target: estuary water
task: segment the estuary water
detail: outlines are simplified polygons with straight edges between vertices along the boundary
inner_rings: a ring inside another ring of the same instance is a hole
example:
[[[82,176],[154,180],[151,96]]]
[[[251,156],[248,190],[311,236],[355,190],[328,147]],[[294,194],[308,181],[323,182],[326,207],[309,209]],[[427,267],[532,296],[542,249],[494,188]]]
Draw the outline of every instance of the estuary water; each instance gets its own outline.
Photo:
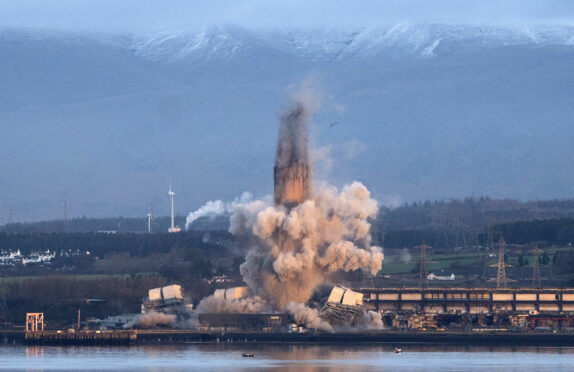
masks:
[[[574,348],[562,347],[490,347],[443,345],[400,345],[404,351],[400,354],[394,353],[394,345],[368,344],[336,345],[286,344],[248,344],[198,344],[124,347],[109,347],[7,346],[0,346],[0,370],[19,371],[102,371],[106,370],[139,371],[247,371],[255,370],[292,371],[304,372],[311,371],[485,371],[574,371]],[[243,351],[256,354],[253,358],[242,357]]]

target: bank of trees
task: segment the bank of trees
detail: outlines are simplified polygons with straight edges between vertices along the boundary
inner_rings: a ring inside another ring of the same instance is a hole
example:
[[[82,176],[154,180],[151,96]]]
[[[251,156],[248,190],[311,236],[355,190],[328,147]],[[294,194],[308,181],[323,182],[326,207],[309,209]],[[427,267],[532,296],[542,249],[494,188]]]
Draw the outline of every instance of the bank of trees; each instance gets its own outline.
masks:
[[[383,242],[385,247],[407,247],[420,244],[423,240],[428,244],[438,247],[452,248],[457,247],[467,248],[479,245],[486,245],[490,242],[496,241],[503,235],[508,242],[523,243],[531,241],[547,241],[557,244],[566,244],[574,239],[568,219],[574,217],[574,199],[524,202],[508,199],[497,200],[483,197],[481,198],[467,198],[463,200],[448,200],[417,202],[394,209],[382,209],[376,222],[375,239]]]

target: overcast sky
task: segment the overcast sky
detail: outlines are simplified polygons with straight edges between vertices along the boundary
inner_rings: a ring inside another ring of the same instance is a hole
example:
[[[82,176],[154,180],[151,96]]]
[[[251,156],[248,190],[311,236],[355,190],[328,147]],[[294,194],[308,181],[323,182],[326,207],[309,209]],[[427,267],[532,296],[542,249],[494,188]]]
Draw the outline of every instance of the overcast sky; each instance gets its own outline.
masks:
[[[101,31],[144,31],[188,29],[213,25],[229,24],[253,28],[350,28],[402,22],[425,23],[443,22],[448,23],[509,24],[527,25],[541,24],[574,24],[574,0],[522,0],[500,1],[480,0],[475,1],[459,0],[438,1],[418,0],[409,1],[355,0],[284,0],[278,1],[248,0],[209,0],[203,1],[179,0],[0,0],[0,26],[6,27]]]

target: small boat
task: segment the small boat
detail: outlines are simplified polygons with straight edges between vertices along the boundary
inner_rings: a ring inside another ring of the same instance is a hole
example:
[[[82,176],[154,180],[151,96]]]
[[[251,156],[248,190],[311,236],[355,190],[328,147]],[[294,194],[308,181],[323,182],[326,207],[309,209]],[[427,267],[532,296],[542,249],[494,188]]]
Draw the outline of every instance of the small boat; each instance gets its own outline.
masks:
[[[253,357],[256,355],[253,353],[242,353],[242,356],[245,357]]]
[[[402,349],[400,348],[395,348],[394,351],[394,353],[402,353]]]

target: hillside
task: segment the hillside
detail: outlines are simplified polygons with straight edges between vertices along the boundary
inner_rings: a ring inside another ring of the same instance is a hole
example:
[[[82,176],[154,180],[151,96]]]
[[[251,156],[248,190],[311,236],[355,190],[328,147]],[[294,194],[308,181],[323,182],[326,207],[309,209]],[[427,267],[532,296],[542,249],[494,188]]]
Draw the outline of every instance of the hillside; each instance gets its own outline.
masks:
[[[272,167],[279,111],[287,98],[289,87],[311,78],[322,93],[324,104],[312,121],[312,144],[322,156],[317,165],[317,176],[338,185],[355,180],[363,181],[384,205],[394,206],[415,200],[459,198],[472,194],[520,200],[570,198],[573,149],[572,110],[574,43],[571,27],[506,28],[459,25],[422,24],[341,31],[323,30],[309,31],[257,32],[235,27],[216,27],[202,30],[147,34],[81,34],[5,29],[0,32],[0,114],[3,134],[0,140],[0,157],[8,160],[0,175],[0,223],[7,223],[10,208],[13,222],[62,218],[62,204],[69,203],[69,216],[143,216],[152,208],[158,214],[167,214],[166,193],[171,170],[179,213],[184,215],[211,199],[232,200],[246,190],[258,197],[271,193]]]

